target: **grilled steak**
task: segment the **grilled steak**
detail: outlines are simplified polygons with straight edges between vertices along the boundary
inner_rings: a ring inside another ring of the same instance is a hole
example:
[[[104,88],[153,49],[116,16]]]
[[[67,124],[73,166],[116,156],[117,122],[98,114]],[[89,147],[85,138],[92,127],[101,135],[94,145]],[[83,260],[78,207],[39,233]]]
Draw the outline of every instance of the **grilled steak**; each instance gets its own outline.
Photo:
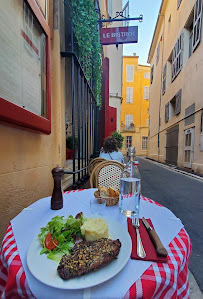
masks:
[[[65,254],[62,258],[57,269],[59,275],[62,279],[67,280],[70,278],[83,275],[83,274],[95,271],[109,263],[114,259],[116,259],[121,247],[121,243],[119,239],[114,240],[103,238],[103,239],[96,241],[89,242],[85,241],[79,243],[75,245],[72,249],[72,255]]]

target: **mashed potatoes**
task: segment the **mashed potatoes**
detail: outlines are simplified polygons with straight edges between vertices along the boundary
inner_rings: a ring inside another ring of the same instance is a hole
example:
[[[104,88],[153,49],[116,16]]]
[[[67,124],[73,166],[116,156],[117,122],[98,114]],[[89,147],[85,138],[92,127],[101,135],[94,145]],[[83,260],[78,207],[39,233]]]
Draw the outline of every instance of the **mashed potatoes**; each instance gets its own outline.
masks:
[[[109,237],[108,226],[107,222],[104,220],[100,218],[95,219],[91,218],[90,218],[82,225],[81,230],[81,231],[87,241],[91,241],[98,240],[102,238],[107,238]]]

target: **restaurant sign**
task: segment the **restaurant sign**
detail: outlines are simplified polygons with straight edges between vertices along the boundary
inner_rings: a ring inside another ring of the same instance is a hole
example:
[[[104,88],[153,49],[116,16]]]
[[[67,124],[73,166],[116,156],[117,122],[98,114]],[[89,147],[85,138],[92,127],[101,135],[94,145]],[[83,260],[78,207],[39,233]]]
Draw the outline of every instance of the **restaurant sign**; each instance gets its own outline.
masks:
[[[130,26],[128,27],[121,27],[105,28],[101,28],[100,33],[101,40],[101,44],[105,45],[116,44],[133,43],[137,43],[138,41],[138,26]]]

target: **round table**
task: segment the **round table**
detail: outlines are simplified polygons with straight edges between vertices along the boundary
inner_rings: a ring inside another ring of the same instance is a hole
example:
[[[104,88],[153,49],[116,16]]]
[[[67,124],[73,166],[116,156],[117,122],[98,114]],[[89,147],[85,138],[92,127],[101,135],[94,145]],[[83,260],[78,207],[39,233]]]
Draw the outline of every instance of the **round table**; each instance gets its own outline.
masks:
[[[129,287],[123,286],[123,294],[109,297],[114,299],[119,298],[143,298],[147,299],[156,298],[189,298],[189,290],[188,267],[191,251],[191,243],[190,238],[184,228],[181,228],[176,236],[172,239],[167,248],[168,252],[168,263],[160,263],[152,262],[148,268],[143,272],[141,276],[131,283]],[[11,222],[7,229],[1,248],[0,271],[0,292],[1,298],[39,298],[34,296],[29,286],[17,244],[15,236],[15,231],[12,226],[14,222]],[[75,198],[75,202],[79,201],[79,197],[84,203],[86,199],[93,195],[95,189],[91,189],[87,190],[81,190],[65,192],[64,195],[64,202],[67,196],[70,207],[70,202],[69,198]],[[83,298],[96,298],[98,297],[94,291],[88,293],[87,290],[83,292]],[[142,201],[150,203],[152,208],[155,205],[161,208],[162,206],[154,201],[142,196]],[[32,211],[32,205],[22,211],[25,215],[28,210]],[[40,201],[45,205],[45,199],[40,199],[39,203],[40,205]],[[140,261],[130,260],[130,264],[135,263]],[[40,298],[50,298],[44,294]],[[50,198],[46,198],[47,203]],[[26,222],[24,227],[26,232]],[[112,288],[117,287],[112,284]],[[16,216],[20,219],[21,215]],[[75,298],[79,298],[76,294]],[[128,273],[130,278],[131,273]],[[101,295],[101,298],[106,298]],[[60,296],[56,298],[61,298]]]

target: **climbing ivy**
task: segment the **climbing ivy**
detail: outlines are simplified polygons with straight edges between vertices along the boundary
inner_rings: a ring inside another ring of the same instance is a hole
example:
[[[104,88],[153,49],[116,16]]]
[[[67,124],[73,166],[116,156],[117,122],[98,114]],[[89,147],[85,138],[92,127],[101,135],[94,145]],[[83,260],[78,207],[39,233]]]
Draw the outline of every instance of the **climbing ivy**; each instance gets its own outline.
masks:
[[[77,41],[79,55],[83,69],[89,82],[92,77],[93,83],[92,81],[93,90],[98,106],[101,106],[101,47],[99,34],[97,26],[97,13],[95,12],[94,3],[92,0],[72,0],[73,26],[74,34]]]

